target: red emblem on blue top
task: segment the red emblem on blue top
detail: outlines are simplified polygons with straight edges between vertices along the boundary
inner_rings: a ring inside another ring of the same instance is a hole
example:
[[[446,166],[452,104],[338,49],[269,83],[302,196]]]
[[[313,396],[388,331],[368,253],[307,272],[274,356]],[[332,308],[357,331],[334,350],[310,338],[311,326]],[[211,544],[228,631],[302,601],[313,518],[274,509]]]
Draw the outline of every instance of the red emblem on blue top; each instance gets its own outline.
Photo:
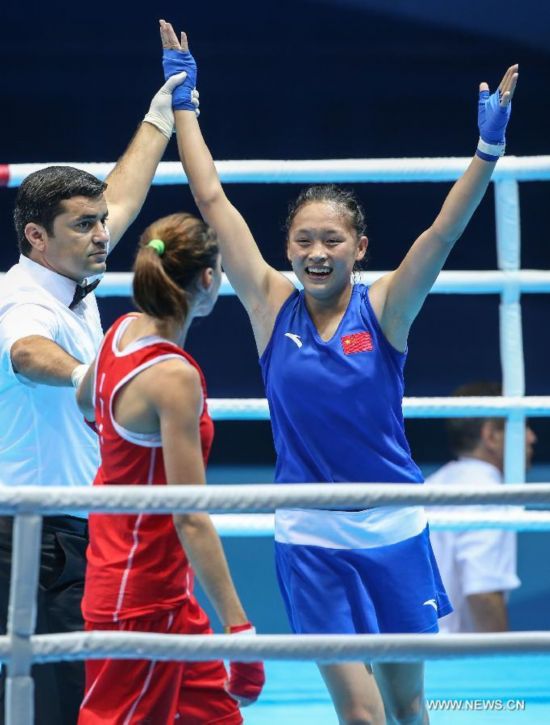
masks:
[[[366,331],[355,333],[342,336],[341,339],[341,343],[344,354],[348,355],[362,352],[373,351],[373,346],[372,337],[370,333]]]

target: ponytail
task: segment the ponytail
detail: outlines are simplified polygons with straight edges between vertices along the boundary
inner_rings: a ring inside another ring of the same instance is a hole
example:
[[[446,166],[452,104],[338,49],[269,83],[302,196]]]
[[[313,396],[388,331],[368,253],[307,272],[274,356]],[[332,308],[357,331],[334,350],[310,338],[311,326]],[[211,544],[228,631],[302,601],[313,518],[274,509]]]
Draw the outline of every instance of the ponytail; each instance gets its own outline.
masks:
[[[187,213],[177,213],[159,219],[146,228],[141,237],[134,267],[133,296],[136,306],[146,314],[159,319],[172,319],[183,323],[189,311],[190,297],[194,292],[194,283],[202,269],[216,266],[219,253],[219,248],[215,233],[201,220]]]
[[[166,274],[161,257],[156,249],[152,246],[141,246],[137,254],[134,266],[133,295],[136,306],[146,314],[159,319],[165,319],[170,318],[180,322],[185,319],[188,309],[188,303],[186,293]]]

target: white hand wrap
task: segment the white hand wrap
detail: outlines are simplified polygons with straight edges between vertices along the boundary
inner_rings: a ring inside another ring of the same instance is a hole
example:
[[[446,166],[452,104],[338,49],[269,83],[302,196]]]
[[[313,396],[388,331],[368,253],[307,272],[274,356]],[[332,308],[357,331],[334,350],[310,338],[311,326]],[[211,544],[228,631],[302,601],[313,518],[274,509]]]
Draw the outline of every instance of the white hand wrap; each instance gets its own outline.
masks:
[[[478,143],[477,149],[482,152],[490,156],[499,157],[503,156],[505,152],[506,143],[501,143],[491,144],[485,141],[480,137]]]

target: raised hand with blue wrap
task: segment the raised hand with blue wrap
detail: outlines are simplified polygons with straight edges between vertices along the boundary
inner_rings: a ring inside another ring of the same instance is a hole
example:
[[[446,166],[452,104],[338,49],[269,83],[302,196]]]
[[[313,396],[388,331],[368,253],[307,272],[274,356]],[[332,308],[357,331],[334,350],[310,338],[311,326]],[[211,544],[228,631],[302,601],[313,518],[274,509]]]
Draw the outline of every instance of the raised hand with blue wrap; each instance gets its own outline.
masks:
[[[174,89],[172,96],[172,106],[174,110],[196,110],[193,101],[193,91],[196,91],[197,67],[195,60],[189,50],[186,33],[182,32],[179,41],[170,23],[160,19],[160,29],[163,52],[163,66],[165,81],[173,76],[182,72],[187,74],[185,80]]]
[[[518,78],[518,64],[508,68],[498,88],[494,93],[490,95],[489,86],[485,82],[480,84],[478,107],[478,124],[480,135],[479,143],[476,153],[479,157],[487,161],[493,162],[503,155],[505,150],[505,132],[511,113],[511,104]]]

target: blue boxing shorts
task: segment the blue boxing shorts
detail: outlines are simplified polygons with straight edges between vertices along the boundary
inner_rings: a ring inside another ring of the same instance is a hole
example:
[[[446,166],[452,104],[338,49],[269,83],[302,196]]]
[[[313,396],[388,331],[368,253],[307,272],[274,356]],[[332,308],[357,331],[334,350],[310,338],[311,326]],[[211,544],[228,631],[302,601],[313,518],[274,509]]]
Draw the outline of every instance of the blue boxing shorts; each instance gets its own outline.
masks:
[[[392,633],[438,632],[438,618],[452,612],[452,607],[445,592],[429,540],[429,533],[424,510],[420,507],[395,509],[386,507],[360,511],[330,511],[287,509],[276,511],[275,537],[277,576],[291,626],[295,633],[314,634]]]

